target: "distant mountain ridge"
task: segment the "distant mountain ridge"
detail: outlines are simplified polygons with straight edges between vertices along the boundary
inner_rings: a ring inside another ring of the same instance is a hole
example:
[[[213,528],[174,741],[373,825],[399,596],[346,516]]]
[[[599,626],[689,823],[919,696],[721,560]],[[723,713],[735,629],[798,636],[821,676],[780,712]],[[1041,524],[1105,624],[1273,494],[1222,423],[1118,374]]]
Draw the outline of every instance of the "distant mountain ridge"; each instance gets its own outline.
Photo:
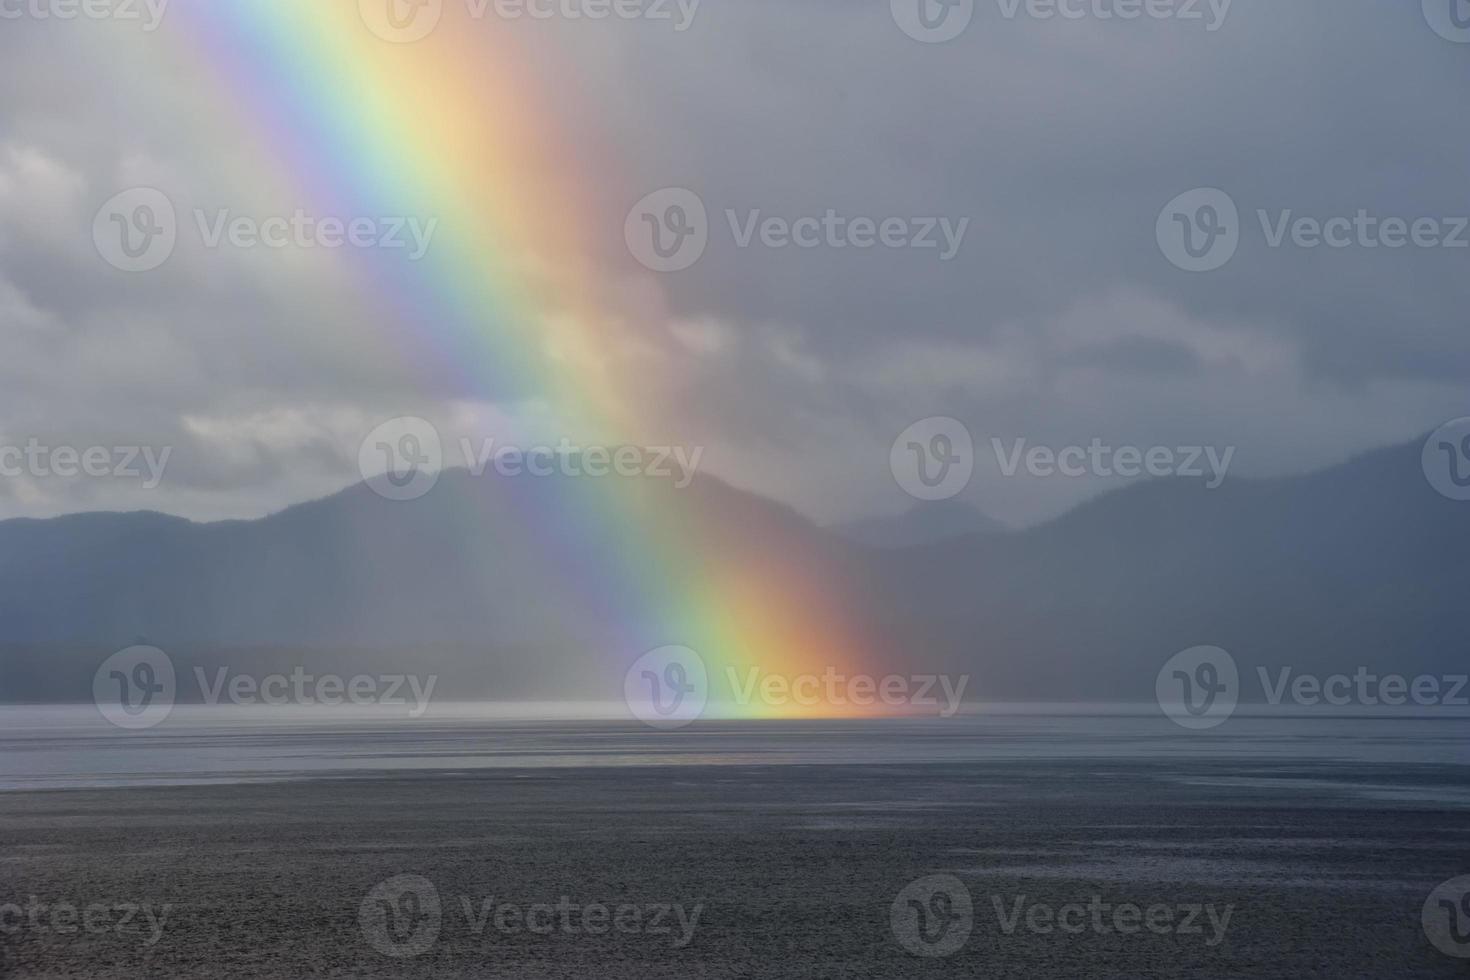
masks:
[[[985,514],[972,504],[958,500],[920,502],[898,515],[861,520],[834,526],[834,530],[853,541],[872,547],[885,549],[910,547],[961,536],[1000,534],[1008,532],[1009,528]]]
[[[1176,651],[1204,643],[1224,646],[1252,673],[1256,664],[1325,672],[1364,665],[1407,673],[1467,671],[1463,620],[1470,583],[1470,506],[1439,496],[1423,477],[1418,443],[1373,452],[1316,474],[1263,481],[1231,479],[1215,491],[1185,480],[1147,482],[1106,494],[1045,525],[999,534],[980,529],[897,546],[860,544],[834,529],[821,529],[788,508],[704,476],[684,491],[654,483],[639,490],[631,520],[666,529],[687,554],[761,567],[775,560],[799,578],[832,582],[851,599],[843,613],[882,653],[887,670],[972,674],[971,698],[1149,700],[1157,667]],[[617,666],[598,653],[637,584],[660,581],[637,544],[596,533],[602,484],[594,480],[518,481],[448,471],[430,496],[410,503],[387,502],[362,485],[257,521],[199,524],[147,512],[0,522],[0,700],[68,698],[108,652],[140,640],[199,655],[316,658],[339,665],[417,650],[424,669],[476,678],[458,694],[562,697],[605,692]],[[947,526],[959,511],[932,523],[927,511],[886,540]],[[587,586],[604,567],[631,568],[628,581]]]

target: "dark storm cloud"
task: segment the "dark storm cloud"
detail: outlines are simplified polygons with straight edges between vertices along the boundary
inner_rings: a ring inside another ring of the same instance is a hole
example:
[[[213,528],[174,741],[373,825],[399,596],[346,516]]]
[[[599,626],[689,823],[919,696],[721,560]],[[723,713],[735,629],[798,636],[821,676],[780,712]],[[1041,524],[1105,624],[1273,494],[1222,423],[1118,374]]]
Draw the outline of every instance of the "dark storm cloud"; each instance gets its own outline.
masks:
[[[1470,215],[1463,161],[1470,159],[1469,48],[1436,35],[1416,2],[1234,0],[1215,29],[1187,19],[1100,19],[1118,3],[1087,0],[1078,19],[1037,20],[999,0],[976,0],[974,22],[952,42],[923,44],[901,31],[887,2],[704,2],[687,32],[637,22],[494,24],[483,29],[523,31],[527,52],[576,68],[527,98],[548,113],[589,175],[587,227],[600,253],[609,312],[635,324],[626,371],[654,349],[665,384],[649,394],[653,417],[677,419],[681,437],[710,446],[710,468],[829,519],[906,505],[888,470],[888,445],[910,423],[933,414],[964,419],[982,448],[993,437],[1235,445],[1242,473],[1295,471],[1427,430],[1466,407],[1470,248],[1271,247],[1258,216],[1413,218]],[[137,432],[186,448],[170,481],[143,504],[203,515],[256,512],[354,478],[352,440],[381,419],[411,411],[441,418],[492,412],[509,391],[465,388],[463,374],[397,342],[388,317],[325,273],[182,258],[153,276],[124,278],[99,261],[86,231],[101,200],[139,182],[177,188],[186,200],[230,200],[229,147],[200,129],[192,88],[133,90],[117,85],[86,26],[6,22],[0,39],[0,257],[0,418],[9,441],[36,431],[87,443]],[[708,210],[710,247],[688,271],[656,275],[630,259],[622,234],[630,205],[663,186],[695,190]],[[1208,273],[1183,272],[1164,256],[1154,230],[1162,207],[1177,195],[1201,186],[1224,189],[1239,208],[1241,243],[1228,265]],[[1055,513],[1106,483],[1002,479],[982,450],[969,496],[1014,522]],[[938,247],[854,247],[852,221],[903,223],[895,241],[927,229]],[[760,221],[828,220],[815,247],[762,245]],[[107,504],[52,485],[8,513]]]

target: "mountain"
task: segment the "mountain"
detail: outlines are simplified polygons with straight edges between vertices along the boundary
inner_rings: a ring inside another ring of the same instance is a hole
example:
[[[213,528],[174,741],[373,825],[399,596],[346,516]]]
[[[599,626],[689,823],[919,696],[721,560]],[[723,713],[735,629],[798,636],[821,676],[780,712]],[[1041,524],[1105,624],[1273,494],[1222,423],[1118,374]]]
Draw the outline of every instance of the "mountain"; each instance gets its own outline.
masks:
[[[795,580],[839,584],[848,576],[846,547],[788,508],[703,476],[682,490],[658,480],[595,480],[564,477],[507,479],[447,470],[429,495],[410,501],[387,501],[363,484],[256,521],[200,524],[150,513],[77,515],[42,521],[0,522],[0,678],[0,700],[63,696],[60,691],[90,690],[90,673],[110,651],[144,640],[186,663],[311,664],[345,674],[362,668],[435,671],[457,677],[456,696],[570,696],[620,689],[627,645],[648,649],[685,640],[684,636],[628,635],[628,620],[651,619],[644,610],[677,614],[683,597],[660,594],[665,581],[700,589],[699,577],[720,566],[780,569]],[[617,688],[595,673],[615,669]],[[614,651],[593,664],[586,651]]]
[[[649,480],[629,488],[587,479],[507,480],[448,471],[428,496],[412,502],[388,502],[362,486],[255,521],[200,524],[154,514],[95,514],[0,523],[0,700],[86,699],[93,669],[108,652],[144,639],[191,663],[309,664],[345,672],[375,665],[444,674],[440,696],[560,698],[605,693],[627,662],[598,651],[680,640],[623,634],[627,611],[660,602],[662,583],[676,581],[682,594],[728,588],[719,568],[757,570],[767,588],[792,591],[815,623],[846,623],[884,670],[972,674],[970,698],[1150,700],[1157,668],[1175,652],[1201,643],[1224,646],[1253,678],[1256,665],[1323,674],[1357,669],[1452,675],[1470,670],[1463,639],[1465,596],[1470,594],[1470,506],[1440,497],[1423,478],[1418,443],[1374,452],[1316,474],[1264,481],[1233,479],[1214,491],[1184,479],[1142,483],[1102,496],[1045,525],[1006,533],[976,531],[974,517],[952,508],[901,517],[906,533],[970,527],[970,533],[935,535],[903,548],[873,549],[821,528],[783,506],[703,476],[684,491]]]
[[[1168,480],[1143,483],[1100,497],[1043,526],[978,542],[961,539],[893,553],[869,567],[868,599],[900,594],[887,629],[943,669],[974,673],[981,698],[1150,700],[1156,670],[1175,652],[1206,643],[1228,649],[1257,690],[1256,670],[1351,674],[1360,665],[1379,672],[1463,674],[1470,670],[1463,630],[1465,599],[1470,590],[1470,505],[1439,496],[1422,472],[1419,442],[1366,454],[1338,467],[1299,477],[1259,481],[1232,479],[1213,491],[1193,481]]]
[[[833,530],[851,540],[869,547],[883,549],[905,548],[956,537],[1007,533],[1009,528],[985,514],[972,504],[957,500],[921,502],[899,515],[871,518],[835,526]]]

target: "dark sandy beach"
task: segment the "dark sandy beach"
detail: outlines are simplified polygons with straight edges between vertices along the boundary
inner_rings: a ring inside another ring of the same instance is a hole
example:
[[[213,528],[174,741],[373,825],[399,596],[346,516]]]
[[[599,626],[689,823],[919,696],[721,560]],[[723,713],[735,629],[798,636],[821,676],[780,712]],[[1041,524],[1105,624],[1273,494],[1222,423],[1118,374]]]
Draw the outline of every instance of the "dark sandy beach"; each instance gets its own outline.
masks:
[[[502,770],[213,786],[25,791],[0,794],[0,836],[4,841],[0,905],[32,906],[0,936],[0,969],[15,977],[523,977],[527,978],[854,977],[1463,977],[1466,966],[1431,947],[1419,921],[1424,900],[1438,883],[1470,870],[1470,822],[1462,805],[1442,803],[1442,790],[1464,786],[1459,767],[1161,761],[1146,764],[1049,760],[894,766],[705,766]],[[953,875],[973,897],[973,930],[952,956],[916,956],[906,948],[891,912],[902,889],[932,875]],[[56,904],[101,907],[88,931],[51,912]],[[421,890],[426,879],[439,906],[401,903],[403,881]],[[1153,908],[1158,929],[1135,928]],[[118,929],[124,905],[139,910]]]

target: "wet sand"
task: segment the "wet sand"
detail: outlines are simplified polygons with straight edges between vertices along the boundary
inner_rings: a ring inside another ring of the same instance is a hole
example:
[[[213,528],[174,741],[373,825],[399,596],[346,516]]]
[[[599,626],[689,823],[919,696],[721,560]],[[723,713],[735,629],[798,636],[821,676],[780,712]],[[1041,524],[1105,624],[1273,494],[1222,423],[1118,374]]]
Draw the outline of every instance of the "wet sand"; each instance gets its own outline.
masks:
[[[1443,801],[1465,786],[1461,767],[1168,761],[1116,763],[1049,760],[891,766],[703,766],[512,770],[316,779],[244,785],[35,791],[0,793],[0,901],[23,908],[0,925],[0,974],[21,977],[523,977],[527,978],[854,977],[1451,977],[1467,968],[1429,945],[1419,921],[1424,900],[1439,882],[1470,871],[1470,809]],[[903,888],[935,874],[958,878],[974,903],[969,938],[948,957],[917,956],[906,947],[891,911]],[[1128,907],[1171,915],[1171,931],[1119,931],[1133,923]],[[92,931],[51,915],[57,903],[95,911]],[[1193,907],[1199,932],[1180,928]]]

